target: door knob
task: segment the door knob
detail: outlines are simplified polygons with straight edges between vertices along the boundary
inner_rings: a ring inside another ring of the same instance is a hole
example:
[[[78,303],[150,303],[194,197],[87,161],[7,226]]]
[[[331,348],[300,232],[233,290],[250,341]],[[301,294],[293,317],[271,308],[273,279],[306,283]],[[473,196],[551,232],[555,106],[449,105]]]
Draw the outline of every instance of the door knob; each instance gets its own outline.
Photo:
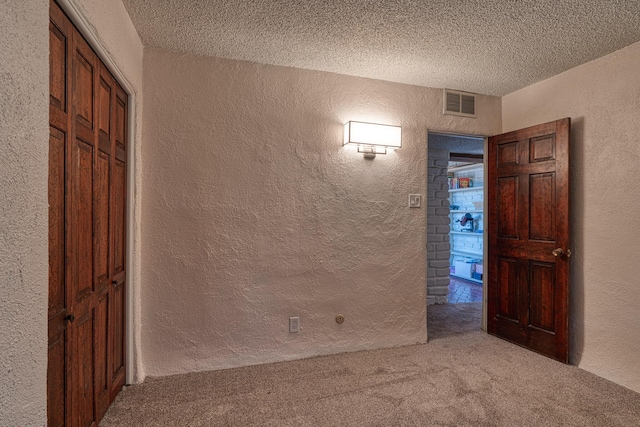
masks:
[[[563,249],[561,248],[557,248],[552,251],[553,256],[558,257],[563,255],[564,253]]]
[[[64,320],[70,322],[74,322],[75,318],[75,315],[72,313],[65,316]]]

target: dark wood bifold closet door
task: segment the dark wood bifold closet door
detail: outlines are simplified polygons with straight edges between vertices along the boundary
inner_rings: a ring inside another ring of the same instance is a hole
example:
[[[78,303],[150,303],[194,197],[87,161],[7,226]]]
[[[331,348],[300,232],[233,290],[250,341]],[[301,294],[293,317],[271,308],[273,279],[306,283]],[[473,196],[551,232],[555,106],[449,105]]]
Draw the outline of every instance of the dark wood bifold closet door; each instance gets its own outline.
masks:
[[[570,121],[568,118],[488,138],[488,155],[489,270],[488,291],[488,332],[566,363],[569,357],[569,258],[571,254],[569,247],[569,137]]]
[[[127,95],[54,1],[50,5],[50,128],[49,171],[49,327],[48,396],[48,422],[50,426],[89,426],[97,424],[125,382],[125,321],[125,234]]]

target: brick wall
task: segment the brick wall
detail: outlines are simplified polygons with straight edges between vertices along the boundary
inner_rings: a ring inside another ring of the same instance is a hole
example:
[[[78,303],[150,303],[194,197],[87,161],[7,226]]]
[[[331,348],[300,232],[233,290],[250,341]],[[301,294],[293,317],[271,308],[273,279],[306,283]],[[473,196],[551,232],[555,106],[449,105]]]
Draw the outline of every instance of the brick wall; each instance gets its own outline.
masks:
[[[429,149],[428,154],[427,214],[427,305],[446,303],[448,294],[450,249],[449,236],[450,227],[447,173],[449,154],[448,150]]]

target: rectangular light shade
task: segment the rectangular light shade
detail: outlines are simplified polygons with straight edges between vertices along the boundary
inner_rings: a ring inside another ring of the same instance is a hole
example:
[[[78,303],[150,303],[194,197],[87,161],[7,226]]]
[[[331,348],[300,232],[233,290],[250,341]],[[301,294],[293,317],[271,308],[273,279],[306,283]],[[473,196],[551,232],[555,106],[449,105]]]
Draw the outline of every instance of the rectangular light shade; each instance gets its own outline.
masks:
[[[359,146],[381,146],[393,149],[401,147],[401,126],[386,125],[352,121],[350,121],[344,124],[344,144],[356,144]]]

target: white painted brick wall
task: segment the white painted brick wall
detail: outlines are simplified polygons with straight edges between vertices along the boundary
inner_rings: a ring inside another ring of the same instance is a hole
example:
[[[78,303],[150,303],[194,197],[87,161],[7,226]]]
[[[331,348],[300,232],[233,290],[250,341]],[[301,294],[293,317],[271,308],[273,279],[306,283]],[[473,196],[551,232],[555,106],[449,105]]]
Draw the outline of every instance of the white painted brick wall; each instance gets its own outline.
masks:
[[[450,249],[449,234],[450,229],[449,208],[449,197],[447,177],[447,171],[449,155],[448,150],[429,150],[428,155],[427,223],[427,305],[446,303],[448,294]]]

